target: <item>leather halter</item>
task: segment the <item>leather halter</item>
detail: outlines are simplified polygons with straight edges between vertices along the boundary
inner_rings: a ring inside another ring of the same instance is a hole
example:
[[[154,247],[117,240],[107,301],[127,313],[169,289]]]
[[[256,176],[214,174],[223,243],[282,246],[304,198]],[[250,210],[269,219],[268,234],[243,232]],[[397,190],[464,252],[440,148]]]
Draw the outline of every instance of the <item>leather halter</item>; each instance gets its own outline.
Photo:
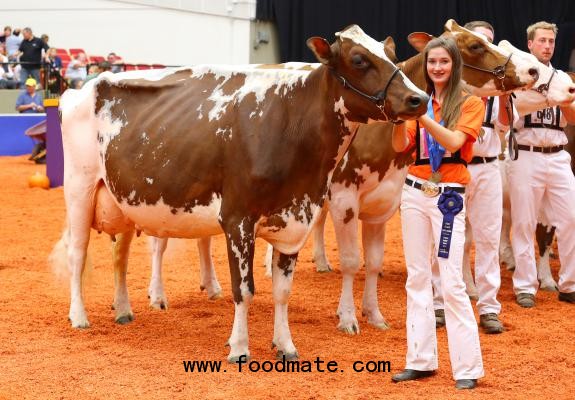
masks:
[[[507,58],[504,64],[497,66],[491,70],[482,68],[469,64],[463,63],[463,66],[480,71],[492,74],[500,81],[503,91],[506,91],[504,84],[504,80],[506,73],[506,68],[512,56],[512,53],[510,53]]]
[[[362,91],[354,86],[342,76],[338,73],[332,68],[331,71],[334,75],[341,83],[344,88],[349,89],[369,100],[375,104],[388,121],[395,123],[399,121],[391,119],[385,112],[385,103],[387,95],[387,91],[392,81],[396,75],[400,72],[400,68],[395,69],[388,80],[383,90],[379,92],[374,96],[368,94]]]

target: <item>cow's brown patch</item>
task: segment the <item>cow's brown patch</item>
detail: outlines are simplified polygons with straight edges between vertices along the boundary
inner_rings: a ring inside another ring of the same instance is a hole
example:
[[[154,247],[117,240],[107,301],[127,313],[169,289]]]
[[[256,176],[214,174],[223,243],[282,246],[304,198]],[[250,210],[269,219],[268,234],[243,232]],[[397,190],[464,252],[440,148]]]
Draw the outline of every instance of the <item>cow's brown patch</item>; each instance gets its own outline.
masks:
[[[345,224],[346,224],[351,221],[354,216],[354,213],[352,208],[348,208],[346,211],[346,214],[343,221],[344,223]]]

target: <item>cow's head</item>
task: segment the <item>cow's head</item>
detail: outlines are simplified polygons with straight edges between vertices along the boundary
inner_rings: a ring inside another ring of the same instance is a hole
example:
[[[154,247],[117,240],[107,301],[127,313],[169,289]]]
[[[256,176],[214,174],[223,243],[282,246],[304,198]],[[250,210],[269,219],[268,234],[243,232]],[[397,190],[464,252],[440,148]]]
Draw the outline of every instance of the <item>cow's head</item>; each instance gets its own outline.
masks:
[[[331,46],[324,38],[314,37],[308,39],[307,44],[321,63],[328,68],[330,81],[333,86],[335,101],[343,99],[347,111],[346,116],[349,120],[366,123],[368,119],[381,121],[413,119],[425,112],[428,99],[427,94],[416,87],[394,64],[385,54],[384,45],[368,36],[356,25],[351,25],[341,32],[336,33],[337,39]]]
[[[488,41],[484,35],[466,29],[458,25],[454,20],[450,19],[445,25],[445,31],[443,35],[450,35],[455,39],[464,62],[463,77],[473,93],[480,96],[496,95],[522,88],[529,88],[537,81],[538,75],[537,64],[513,55]]]
[[[570,76],[540,62],[537,59],[534,55],[520,50],[516,48],[507,41],[503,40],[499,44],[500,47],[511,53],[515,56],[536,64],[539,70],[539,78],[533,86],[528,92],[530,97],[534,97],[535,101],[539,97],[541,102],[548,106],[563,105],[568,105],[575,100],[575,85]]]

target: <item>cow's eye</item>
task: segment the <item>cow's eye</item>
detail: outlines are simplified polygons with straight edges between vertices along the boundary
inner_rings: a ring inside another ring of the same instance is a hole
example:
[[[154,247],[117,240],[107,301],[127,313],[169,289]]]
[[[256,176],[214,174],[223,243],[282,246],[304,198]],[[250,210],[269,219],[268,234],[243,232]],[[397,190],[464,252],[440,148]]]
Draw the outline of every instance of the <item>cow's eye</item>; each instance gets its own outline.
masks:
[[[363,56],[359,54],[356,54],[352,56],[352,63],[354,67],[359,68],[365,68],[369,65],[367,61],[368,60],[365,60]]]
[[[476,43],[471,44],[470,47],[469,47],[471,51],[476,52],[480,51],[482,49],[482,45],[481,44],[476,42]]]

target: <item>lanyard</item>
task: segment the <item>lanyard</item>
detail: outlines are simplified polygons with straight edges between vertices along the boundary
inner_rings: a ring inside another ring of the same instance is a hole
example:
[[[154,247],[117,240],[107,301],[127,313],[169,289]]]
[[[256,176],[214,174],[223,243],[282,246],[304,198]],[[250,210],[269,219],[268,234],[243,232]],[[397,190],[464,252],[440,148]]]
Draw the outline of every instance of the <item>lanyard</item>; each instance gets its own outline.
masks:
[[[439,168],[441,164],[443,156],[445,153],[445,148],[438,143],[424,128],[424,135],[428,151],[432,172],[436,172]],[[435,120],[432,101],[433,101],[433,96],[431,96],[428,102],[427,109],[427,114],[431,119]],[[440,125],[444,126],[443,118],[439,123]]]

